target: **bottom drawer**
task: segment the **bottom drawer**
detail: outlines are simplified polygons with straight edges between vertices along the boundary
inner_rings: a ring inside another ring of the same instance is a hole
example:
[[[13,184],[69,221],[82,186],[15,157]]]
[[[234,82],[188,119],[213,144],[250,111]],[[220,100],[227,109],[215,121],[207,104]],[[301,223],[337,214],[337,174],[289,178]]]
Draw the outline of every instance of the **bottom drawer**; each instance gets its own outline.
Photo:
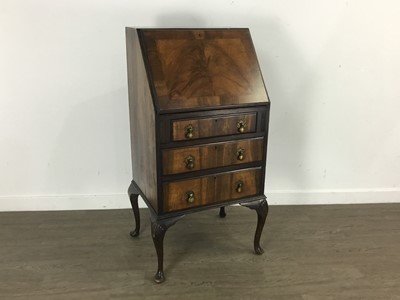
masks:
[[[261,180],[262,176],[261,172],[261,168],[256,168],[222,174],[166,183],[163,184],[164,206],[164,211],[168,212],[215,203],[243,198],[244,197],[253,196],[261,194]]]

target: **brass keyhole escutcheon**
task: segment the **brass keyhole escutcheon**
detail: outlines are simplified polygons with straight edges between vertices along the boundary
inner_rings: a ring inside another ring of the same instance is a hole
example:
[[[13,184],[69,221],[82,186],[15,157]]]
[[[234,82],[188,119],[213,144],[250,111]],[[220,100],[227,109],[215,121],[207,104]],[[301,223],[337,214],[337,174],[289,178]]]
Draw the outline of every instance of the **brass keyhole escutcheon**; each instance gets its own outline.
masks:
[[[242,161],[244,159],[244,155],[245,151],[243,148],[239,148],[237,151],[237,160]]]
[[[185,136],[187,139],[191,139],[193,137],[193,133],[194,129],[192,124],[190,124],[186,126],[185,129]]]
[[[243,190],[244,185],[243,181],[239,181],[237,182],[236,183],[236,187],[235,189],[237,193],[241,193]]]
[[[239,133],[243,133],[245,132],[246,122],[244,120],[240,120],[237,124],[237,129]]]
[[[192,203],[193,203],[195,199],[195,195],[193,191],[189,191],[187,192],[186,193],[186,198],[187,202]]]
[[[186,168],[190,170],[194,168],[195,164],[194,165],[195,159],[193,156],[190,155],[186,157],[185,160]]]

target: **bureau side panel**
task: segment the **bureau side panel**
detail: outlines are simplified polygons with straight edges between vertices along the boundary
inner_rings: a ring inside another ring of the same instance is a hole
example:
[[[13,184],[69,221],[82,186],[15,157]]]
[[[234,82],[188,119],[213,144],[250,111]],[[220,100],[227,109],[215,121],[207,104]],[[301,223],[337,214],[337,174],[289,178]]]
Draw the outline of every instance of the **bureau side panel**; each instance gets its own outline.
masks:
[[[132,165],[133,179],[137,184],[147,199],[149,203],[157,213],[158,210],[157,201],[157,173],[156,150],[156,135],[155,112],[147,78],[141,50],[136,30],[132,28],[126,28],[127,57],[128,71],[129,104],[130,120],[131,146]]]

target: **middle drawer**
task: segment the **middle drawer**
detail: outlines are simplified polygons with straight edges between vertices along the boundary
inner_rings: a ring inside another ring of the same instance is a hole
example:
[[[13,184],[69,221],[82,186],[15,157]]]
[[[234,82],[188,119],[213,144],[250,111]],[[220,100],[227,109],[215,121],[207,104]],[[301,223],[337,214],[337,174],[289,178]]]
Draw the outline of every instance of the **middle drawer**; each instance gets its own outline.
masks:
[[[169,175],[199,170],[209,169],[251,162],[261,161],[263,156],[264,138],[259,138],[240,140],[229,142],[218,143],[175,149],[167,149],[162,151],[162,161],[163,175]]]

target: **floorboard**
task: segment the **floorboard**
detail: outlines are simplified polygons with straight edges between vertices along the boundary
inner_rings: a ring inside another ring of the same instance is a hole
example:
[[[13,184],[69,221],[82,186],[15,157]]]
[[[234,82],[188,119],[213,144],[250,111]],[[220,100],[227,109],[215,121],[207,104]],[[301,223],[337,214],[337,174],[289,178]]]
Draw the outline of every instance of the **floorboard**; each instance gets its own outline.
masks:
[[[218,209],[189,215],[170,228],[165,237],[165,262],[166,282],[160,285],[153,283],[153,276],[156,270],[156,256],[150,233],[150,225],[147,209],[141,209],[142,225],[140,238],[133,239],[128,235],[133,223],[132,211],[128,210],[74,211],[48,212],[0,212],[0,299],[28,299],[32,300],[65,299],[163,299],[300,299],[305,300],[328,299],[381,299],[400,300],[400,204],[367,204],[363,205],[289,206],[271,206],[261,242],[265,252],[261,257],[253,254],[252,243],[256,220],[256,212],[242,207],[227,207],[227,218],[218,218]]]

